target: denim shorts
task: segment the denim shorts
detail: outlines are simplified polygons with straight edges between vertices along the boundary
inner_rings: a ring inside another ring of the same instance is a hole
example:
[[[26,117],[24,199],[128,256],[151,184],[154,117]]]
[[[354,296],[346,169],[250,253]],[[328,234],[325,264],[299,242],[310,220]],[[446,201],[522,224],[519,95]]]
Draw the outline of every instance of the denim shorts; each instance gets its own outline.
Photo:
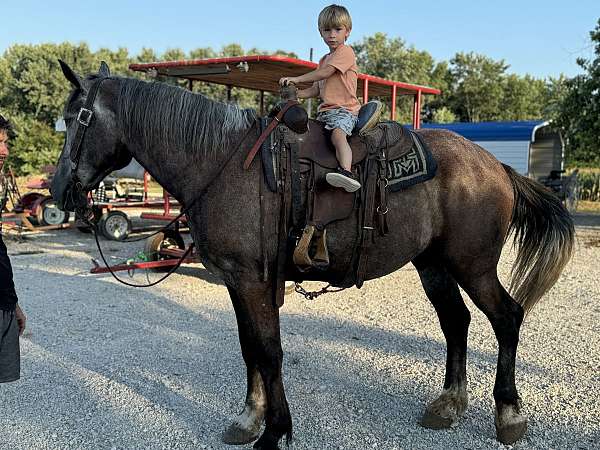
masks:
[[[330,130],[339,129],[343,131],[349,136],[351,135],[358,120],[358,116],[353,114],[345,108],[339,108],[335,109],[332,109],[319,112],[316,119],[321,122],[325,123],[325,128]]]
[[[8,311],[0,310],[0,383],[15,381],[20,378],[20,355],[18,329],[17,319],[14,311]]]

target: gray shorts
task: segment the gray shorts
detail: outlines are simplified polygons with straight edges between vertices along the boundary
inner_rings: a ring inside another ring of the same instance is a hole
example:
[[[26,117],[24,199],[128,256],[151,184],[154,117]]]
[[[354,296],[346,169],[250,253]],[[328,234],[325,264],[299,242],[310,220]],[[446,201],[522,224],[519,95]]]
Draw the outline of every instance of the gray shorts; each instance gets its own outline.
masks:
[[[358,120],[358,116],[353,114],[345,108],[338,108],[336,109],[326,110],[318,113],[317,120],[324,123],[326,129],[333,130],[338,128],[345,132],[349,136],[350,136]]]
[[[18,329],[17,320],[14,311],[8,311],[0,310],[0,383],[15,381],[20,378],[20,355]]]

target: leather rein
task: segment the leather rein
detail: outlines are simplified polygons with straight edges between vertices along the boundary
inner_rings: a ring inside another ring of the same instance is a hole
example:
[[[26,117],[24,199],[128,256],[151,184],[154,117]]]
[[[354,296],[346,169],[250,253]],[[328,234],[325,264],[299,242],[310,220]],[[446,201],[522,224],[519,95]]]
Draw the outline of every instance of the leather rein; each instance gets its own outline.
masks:
[[[110,78],[105,76],[98,79],[91,87],[84,103],[77,115],[77,128],[73,144],[70,149],[71,173],[71,183],[73,187],[69,190],[80,194],[87,199],[87,195],[79,178],[76,173],[81,156],[81,148],[85,134],[94,116],[93,107],[102,82]],[[146,284],[134,284],[123,280],[117,276],[108,263],[103,253],[99,242],[97,224],[90,220],[93,216],[92,209],[86,199],[85,204],[76,205],[75,210],[84,223],[90,226],[94,232],[95,241],[103,262],[113,277],[121,283],[131,287],[151,287],[161,282],[177,270],[193,249],[195,243],[192,243],[174,266],[166,274],[156,281]],[[293,102],[285,105],[272,123],[276,124],[267,133],[263,132],[249,154],[246,161],[250,164],[258,149],[262,143],[279,122],[283,115],[293,104],[298,104]],[[223,170],[240,147],[254,126],[250,126],[235,149],[218,170],[213,178],[206,186],[210,185]],[[201,196],[193,200],[187,207],[182,209],[179,215],[165,226],[144,239],[164,231],[186,214]],[[135,242],[141,239],[130,240],[126,242]]]

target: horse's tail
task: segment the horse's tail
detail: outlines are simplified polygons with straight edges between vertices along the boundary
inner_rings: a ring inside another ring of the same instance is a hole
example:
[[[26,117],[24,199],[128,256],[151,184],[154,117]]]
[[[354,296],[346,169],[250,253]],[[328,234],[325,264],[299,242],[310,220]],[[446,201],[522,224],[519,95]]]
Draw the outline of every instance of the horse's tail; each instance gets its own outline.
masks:
[[[513,185],[515,201],[508,235],[514,231],[514,245],[517,249],[517,257],[511,273],[510,291],[517,302],[523,307],[526,314],[532,309],[540,298],[551,288],[570,259],[573,250],[575,230],[572,218],[557,196],[538,183],[517,173],[511,167],[502,164]]]

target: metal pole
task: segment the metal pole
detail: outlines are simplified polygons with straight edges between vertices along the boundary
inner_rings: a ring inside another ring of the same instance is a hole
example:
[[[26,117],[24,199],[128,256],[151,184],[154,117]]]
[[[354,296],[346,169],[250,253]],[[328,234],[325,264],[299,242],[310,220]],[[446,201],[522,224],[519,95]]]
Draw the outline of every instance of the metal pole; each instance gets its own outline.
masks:
[[[232,87],[231,85],[227,85],[227,102],[229,103],[231,102],[232,92]]]
[[[420,129],[420,120],[421,98],[421,92],[419,89],[415,95],[414,94],[413,115],[413,128],[416,129]]]
[[[262,89],[260,92],[260,115],[263,116],[265,112],[264,109],[264,92]]]
[[[307,106],[309,118],[312,118],[312,98],[309,98],[307,104]],[[313,62],[313,48],[310,48],[309,57],[309,61]]]
[[[394,121],[396,117],[396,108],[397,86],[393,84],[392,88],[391,107],[390,118],[393,122]]]

